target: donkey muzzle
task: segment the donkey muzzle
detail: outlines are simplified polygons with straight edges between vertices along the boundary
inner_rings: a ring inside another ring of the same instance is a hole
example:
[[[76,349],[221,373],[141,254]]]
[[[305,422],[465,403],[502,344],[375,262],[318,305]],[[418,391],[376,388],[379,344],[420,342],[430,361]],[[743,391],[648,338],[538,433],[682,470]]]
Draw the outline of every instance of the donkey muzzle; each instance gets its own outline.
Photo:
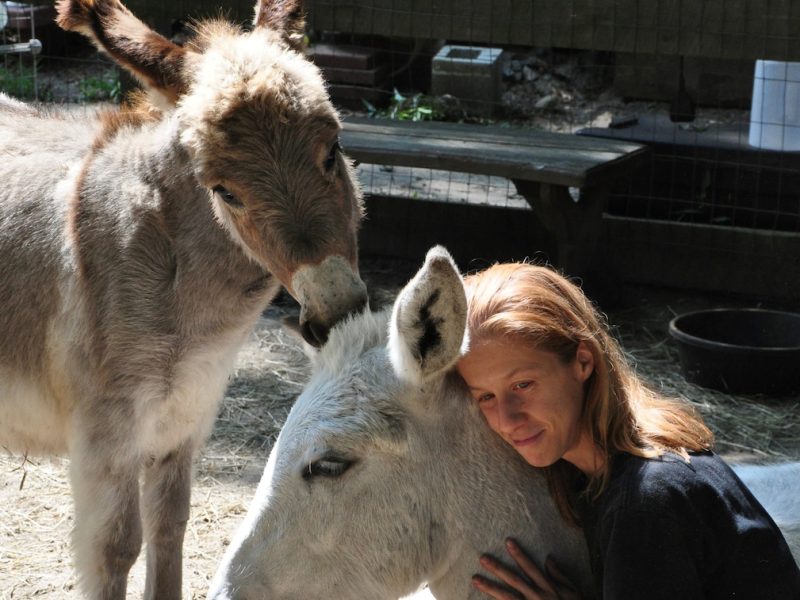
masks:
[[[340,256],[329,256],[319,264],[303,266],[297,270],[292,278],[292,287],[301,306],[299,325],[302,336],[310,345],[321,347],[327,339],[330,329],[339,321],[348,315],[362,310],[367,306],[368,300],[366,286],[347,260]]]

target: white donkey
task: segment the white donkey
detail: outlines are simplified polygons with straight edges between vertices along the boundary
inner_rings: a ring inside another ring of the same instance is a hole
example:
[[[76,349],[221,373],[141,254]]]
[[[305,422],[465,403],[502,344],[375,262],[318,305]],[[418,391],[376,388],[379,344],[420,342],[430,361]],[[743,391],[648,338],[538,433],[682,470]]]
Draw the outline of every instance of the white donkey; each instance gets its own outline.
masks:
[[[259,0],[251,32],[220,21],[202,23],[192,43],[180,48],[147,28],[116,0],[60,0],[58,21],[64,28],[82,32],[140,79],[150,95],[131,108],[82,118],[29,106],[0,95],[0,404],[0,446],[23,453],[68,453],[76,512],[74,544],[82,589],[93,599],[124,599],[128,572],[145,540],[147,544],[147,598],[174,600],[181,595],[181,548],[188,515],[192,457],[212,426],[236,353],[282,283],[301,304],[301,327],[310,342],[323,342],[332,323],[366,304],[366,290],[358,274],[356,233],[361,214],[361,198],[351,167],[336,142],[341,127],[318,70],[302,56],[303,17],[297,0]]]
[[[480,597],[470,586],[470,576],[479,570],[478,556],[486,551],[504,557],[503,539],[516,536],[539,564],[551,553],[589,598],[590,588],[586,552],[580,531],[565,525],[554,507],[542,478],[488,428],[462,382],[446,373],[459,356],[465,336],[465,295],[457,269],[444,249],[432,249],[422,269],[400,294],[391,313],[362,314],[339,324],[314,360],[314,375],[290,413],[271,454],[248,515],[228,550],[211,587],[211,600],[358,600],[363,599],[392,600],[413,592],[426,582],[435,598],[454,600]],[[748,467],[742,472],[798,550],[800,516],[800,463],[775,468]]]
[[[396,599],[414,592],[426,581],[435,597],[456,600],[479,596],[470,586],[470,576],[479,569],[478,558],[483,551],[501,556],[504,537],[515,536],[540,564],[551,553],[587,594],[590,589],[587,552],[580,531],[565,525],[551,501],[544,480],[488,428],[460,382],[447,374],[459,356],[465,341],[466,299],[460,275],[447,252],[437,247],[429,253],[424,266],[398,297],[393,312],[363,313],[333,329],[328,343],[314,359],[313,378],[292,409],[272,451],[254,501],[212,584],[211,599],[328,600]]]

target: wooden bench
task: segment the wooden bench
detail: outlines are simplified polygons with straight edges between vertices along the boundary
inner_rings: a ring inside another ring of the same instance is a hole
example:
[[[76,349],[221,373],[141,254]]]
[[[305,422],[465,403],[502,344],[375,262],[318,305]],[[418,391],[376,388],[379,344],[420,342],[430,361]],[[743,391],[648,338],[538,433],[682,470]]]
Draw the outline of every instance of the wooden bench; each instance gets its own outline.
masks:
[[[567,273],[576,275],[584,273],[590,264],[600,232],[602,214],[609,187],[616,180],[627,175],[635,165],[647,155],[647,148],[640,144],[531,129],[497,127],[454,123],[396,121],[350,117],[345,119],[341,142],[346,153],[360,163],[436,169],[505,177],[513,182],[519,194],[524,197],[546,229],[552,233],[557,243],[557,255],[554,262]]]

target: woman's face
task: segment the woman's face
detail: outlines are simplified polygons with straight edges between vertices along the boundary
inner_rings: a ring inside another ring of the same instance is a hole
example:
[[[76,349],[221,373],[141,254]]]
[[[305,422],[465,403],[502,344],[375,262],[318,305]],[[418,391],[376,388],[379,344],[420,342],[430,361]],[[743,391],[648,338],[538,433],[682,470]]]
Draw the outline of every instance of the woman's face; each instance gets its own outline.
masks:
[[[580,427],[585,393],[585,383],[594,370],[593,356],[584,342],[580,342],[574,359],[566,365],[555,353],[539,350],[522,341],[500,337],[476,340],[466,356],[460,360],[457,368],[479,406],[489,426],[518,451],[529,464],[538,467],[550,466],[563,457],[586,473],[593,472],[597,467],[595,450],[590,438]]]

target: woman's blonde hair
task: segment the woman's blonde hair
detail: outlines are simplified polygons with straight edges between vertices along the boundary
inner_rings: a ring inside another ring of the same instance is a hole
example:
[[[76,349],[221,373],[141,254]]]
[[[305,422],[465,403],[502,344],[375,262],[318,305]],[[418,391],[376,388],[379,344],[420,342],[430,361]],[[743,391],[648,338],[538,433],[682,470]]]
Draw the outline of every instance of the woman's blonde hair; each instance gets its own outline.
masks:
[[[494,337],[517,338],[539,350],[555,352],[566,365],[576,359],[578,344],[583,341],[594,357],[594,371],[587,382],[582,426],[605,457],[604,467],[590,480],[586,490],[596,497],[608,484],[613,455],[622,452],[649,458],[671,451],[687,457],[687,452],[709,449],[713,441],[713,434],[687,404],[664,397],[642,383],[627,361],[617,341],[611,334],[604,316],[597,310],[580,288],[550,268],[526,263],[503,263],[464,278],[468,301],[468,325],[472,341]],[[562,514],[571,522],[575,519],[570,499],[574,471],[563,460],[546,469],[551,492]]]

